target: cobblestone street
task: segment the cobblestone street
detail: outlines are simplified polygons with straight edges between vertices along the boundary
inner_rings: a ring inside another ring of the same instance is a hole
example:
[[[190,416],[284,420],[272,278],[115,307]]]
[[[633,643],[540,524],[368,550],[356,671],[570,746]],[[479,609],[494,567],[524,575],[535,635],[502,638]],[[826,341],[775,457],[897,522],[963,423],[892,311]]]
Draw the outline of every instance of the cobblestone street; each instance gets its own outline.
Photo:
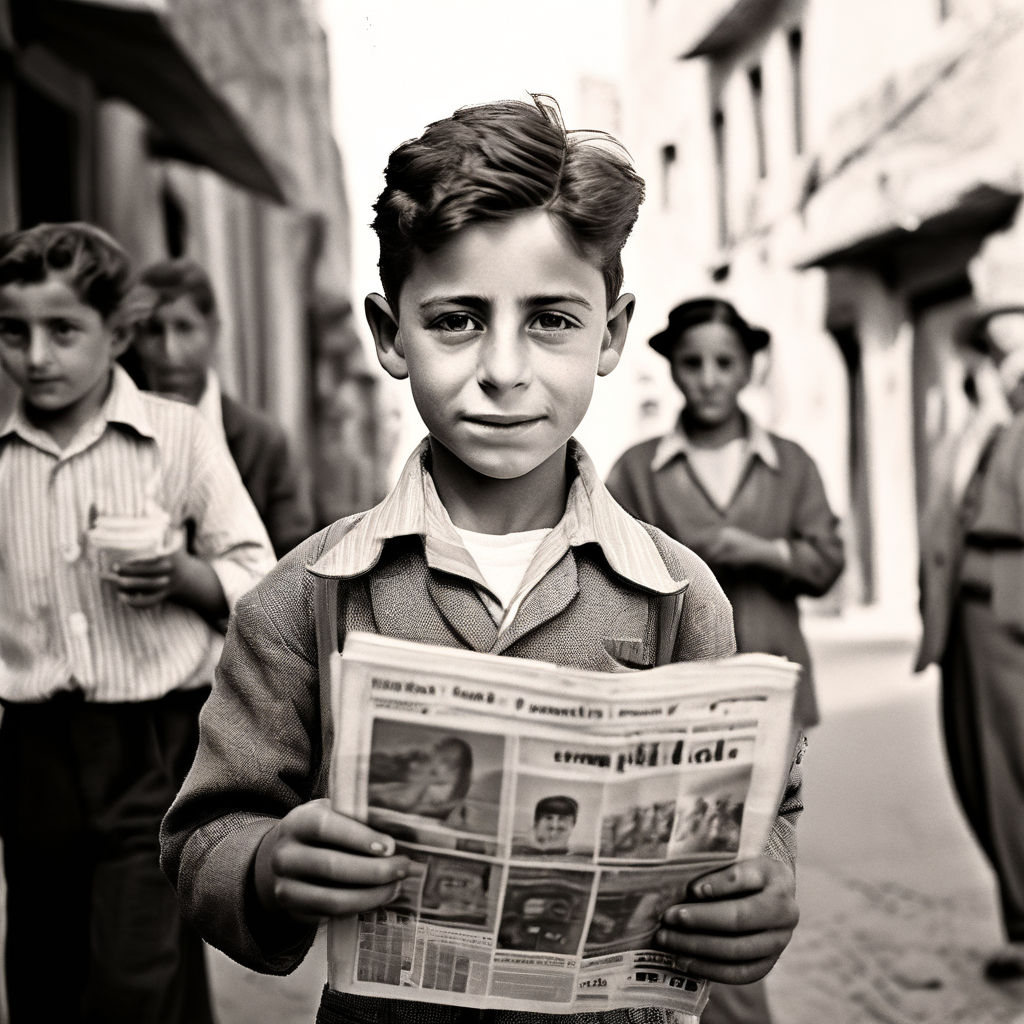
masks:
[[[805,776],[806,811],[800,826],[799,892],[802,919],[793,941],[769,980],[777,1024],[1001,1024],[1024,1020],[1024,985],[991,985],[982,978],[982,962],[1000,940],[992,878],[961,817],[947,775],[939,731],[937,678],[931,674],[911,675],[911,645],[901,640],[870,644],[819,640],[816,644],[824,722],[812,735]]]

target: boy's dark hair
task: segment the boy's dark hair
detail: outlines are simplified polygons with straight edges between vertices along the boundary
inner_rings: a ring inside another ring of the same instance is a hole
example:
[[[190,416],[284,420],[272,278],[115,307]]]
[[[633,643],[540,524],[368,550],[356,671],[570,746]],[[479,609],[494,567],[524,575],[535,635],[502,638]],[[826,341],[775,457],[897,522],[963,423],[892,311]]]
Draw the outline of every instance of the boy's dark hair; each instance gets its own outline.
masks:
[[[82,301],[96,310],[105,320],[118,310],[131,285],[131,266],[127,254],[111,236],[94,225],[82,222],[44,223],[0,237],[0,285],[41,283],[52,275],[65,279]]]
[[[217,309],[216,298],[210,278],[205,269],[198,262],[186,257],[159,261],[146,267],[139,276],[140,283],[150,288],[155,294],[157,307],[174,301],[183,296],[190,298],[203,317],[215,316]]]
[[[534,819],[535,824],[545,815],[570,816],[576,821],[578,814],[578,804],[576,800],[564,795],[554,795],[540,799],[535,806]]]
[[[627,151],[611,136],[598,131],[566,131],[553,99],[535,95],[535,106],[521,101],[505,101],[461,108],[448,118],[430,124],[419,138],[404,143],[391,154],[385,173],[386,186],[376,201],[373,226],[380,243],[379,271],[384,292],[396,313],[400,289],[411,270],[415,252],[432,252],[468,224],[506,219],[519,212],[544,209],[562,223],[583,257],[593,262],[604,276],[609,304],[617,298],[623,279],[621,251],[636,220],[644,194],[644,182],[633,169]]]

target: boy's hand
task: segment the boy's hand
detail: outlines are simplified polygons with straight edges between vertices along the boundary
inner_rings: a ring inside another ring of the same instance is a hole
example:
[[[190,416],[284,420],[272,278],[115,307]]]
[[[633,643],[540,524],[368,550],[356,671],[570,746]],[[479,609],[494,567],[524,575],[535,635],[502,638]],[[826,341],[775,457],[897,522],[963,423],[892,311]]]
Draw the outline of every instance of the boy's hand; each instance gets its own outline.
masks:
[[[408,859],[394,855],[395,846],[392,838],[331,809],[328,799],[319,799],[294,808],[266,834],[258,849],[254,866],[254,880],[256,893],[264,909],[270,912],[283,912],[299,920],[312,921],[360,912],[381,906],[396,898],[409,868]]]
[[[116,585],[121,602],[135,608],[147,608],[158,604],[172,596],[179,583],[184,571],[184,559],[189,557],[182,547],[171,553],[150,558],[140,558],[114,565],[111,572],[103,577]]]
[[[663,949],[676,954],[678,968],[688,974],[718,982],[745,984],[758,980],[769,972],[789,942],[799,917],[795,896],[795,877],[790,867],[782,862],[765,856],[739,862],[719,871],[703,876],[692,883],[686,901],[668,909],[663,916],[663,926],[655,936]]]
[[[112,572],[102,576],[117,587],[120,600],[131,607],[141,609],[155,606],[166,600],[171,600],[192,608],[211,620],[225,617],[228,612],[223,590],[215,572],[206,561],[189,553],[183,546],[163,555],[128,561],[114,566]]]

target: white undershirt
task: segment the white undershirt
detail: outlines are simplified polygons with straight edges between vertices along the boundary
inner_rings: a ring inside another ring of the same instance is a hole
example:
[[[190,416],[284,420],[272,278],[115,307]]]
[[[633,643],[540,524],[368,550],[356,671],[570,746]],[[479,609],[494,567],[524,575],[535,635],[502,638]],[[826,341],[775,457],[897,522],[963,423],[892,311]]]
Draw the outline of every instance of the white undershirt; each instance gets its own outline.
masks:
[[[542,541],[551,532],[550,528],[506,534],[487,534],[474,532],[455,527],[467,551],[472,557],[489,589],[500,602],[504,611],[503,624],[511,621],[523,595],[516,595],[529,566]]]
[[[748,442],[746,437],[738,437],[717,448],[703,448],[691,445],[687,452],[687,457],[694,472],[719,509],[727,509],[735,493],[746,465],[748,450]]]

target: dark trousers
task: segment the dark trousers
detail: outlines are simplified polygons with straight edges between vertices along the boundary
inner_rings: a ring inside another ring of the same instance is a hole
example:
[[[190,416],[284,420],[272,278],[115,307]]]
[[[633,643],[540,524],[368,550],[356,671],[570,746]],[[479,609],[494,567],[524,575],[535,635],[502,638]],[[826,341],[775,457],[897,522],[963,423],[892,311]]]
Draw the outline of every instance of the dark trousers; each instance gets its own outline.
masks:
[[[196,752],[199,710],[209,691],[203,688],[137,704],[94,704],[70,692],[40,704],[5,704],[0,730],[0,821],[7,886],[6,978],[11,1024],[47,1019],[86,1024],[164,1024],[212,1022],[201,940],[180,918],[173,888],[159,869],[159,825]]]
[[[954,785],[966,817],[997,878],[1003,922],[1009,940],[1024,942],[1024,703],[1024,640],[997,622],[988,601],[969,594],[956,601],[947,649],[942,664],[942,701],[944,736]]]

